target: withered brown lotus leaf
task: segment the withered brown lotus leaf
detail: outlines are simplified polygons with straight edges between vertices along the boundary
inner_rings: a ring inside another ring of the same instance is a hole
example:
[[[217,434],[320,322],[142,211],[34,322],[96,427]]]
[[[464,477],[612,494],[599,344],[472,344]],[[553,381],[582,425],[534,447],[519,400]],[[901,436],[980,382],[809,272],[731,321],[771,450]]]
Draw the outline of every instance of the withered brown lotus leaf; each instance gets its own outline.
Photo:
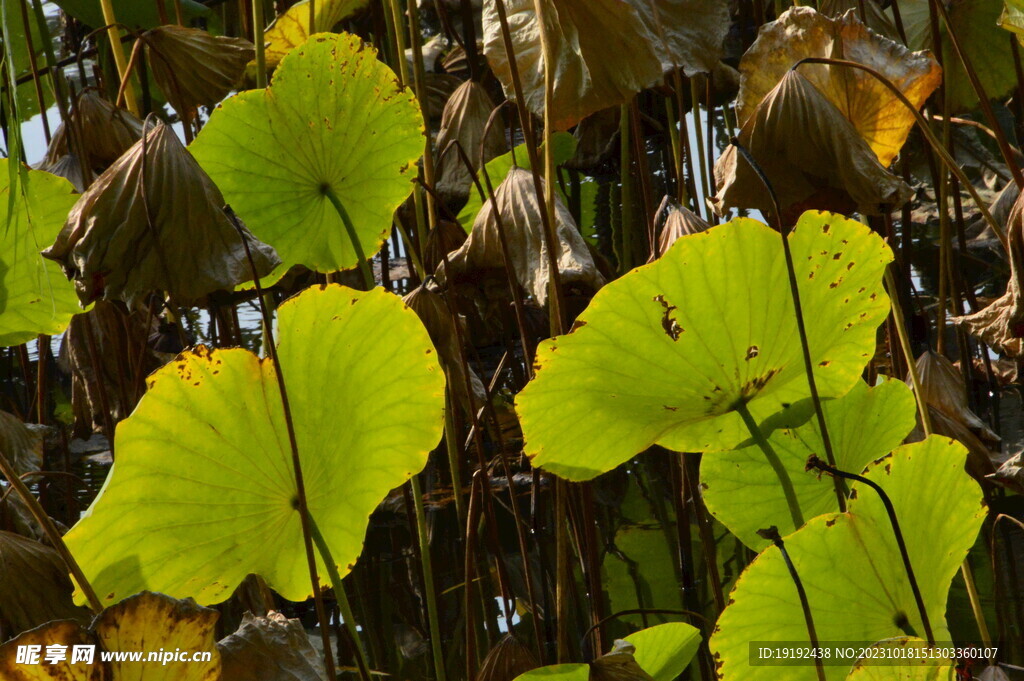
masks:
[[[253,278],[238,231],[224,210],[222,195],[170,128],[160,123],[95,181],[73,208],[54,245],[43,254],[62,263],[76,281],[80,299],[88,303],[98,298],[122,299],[130,305],[143,296],[154,291],[165,292],[181,303],[197,300],[216,290],[228,290]],[[243,230],[250,247],[259,277],[267,274],[280,262],[273,249]]]
[[[722,44],[729,25],[728,2],[720,0],[543,0],[548,25],[546,30],[554,52],[554,128],[565,131],[593,112],[626,102],[634,94],[659,82],[666,71],[679,67],[688,75],[712,70],[722,53]],[[539,115],[544,112],[544,63],[539,22],[533,0],[505,0],[513,48],[528,109]],[[483,13],[485,55],[509,97],[513,92],[509,60],[506,54],[494,0],[486,0]]]
[[[633,644],[625,640],[616,640],[610,652],[596,658],[590,665],[590,681],[654,681],[652,677],[639,665],[635,658],[636,648]]]
[[[100,172],[116,160],[142,137],[144,123],[128,111],[116,107],[90,87],[80,93],[72,106],[70,118],[80,137],[81,151],[85,156],[90,168]],[[54,134],[40,169],[53,172],[50,167],[65,167],[69,162],[65,157],[75,154],[76,150],[71,148],[66,127],[63,122]],[[69,179],[77,188],[79,184],[65,173],[54,172]],[[81,171],[80,166],[77,171],[80,183]]]
[[[1007,356],[1018,359],[1024,356],[1024,193],[1021,193],[1011,210],[1006,227],[1008,246],[1007,258],[1010,264],[1010,275],[1005,293],[985,308],[973,314],[955,318],[954,322],[963,326],[973,335]]]
[[[865,214],[877,214],[897,208],[910,198],[911,190],[904,182],[887,171],[879,162],[875,154],[849,121],[801,72],[788,71],[772,91],[768,93],[742,126],[739,139],[764,171],[777,194],[784,221],[794,219],[805,210],[816,209],[847,213],[857,210]],[[717,214],[724,215],[729,208],[755,208],[767,213],[773,212],[770,197],[759,178],[734,146],[729,146],[715,164],[715,177],[719,192],[710,201]]]
[[[154,79],[176,111],[183,117],[196,106],[216,104],[232,91],[243,76],[247,64],[255,55],[255,47],[246,39],[223,36],[215,36],[203,30],[168,24],[147,31],[143,36],[148,60]]]
[[[482,146],[484,163],[504,153],[506,145],[502,125],[492,125],[485,136],[485,127],[494,105],[485,88],[475,81],[466,81],[453,92],[445,105],[436,144],[438,154],[443,153],[451,143],[457,141],[467,156],[472,168],[467,168],[457,149],[451,148],[438,162],[436,189],[445,200],[465,200],[473,181],[472,173],[477,172]]]
[[[916,364],[923,398],[928,405],[977,432],[987,439],[998,442],[1000,437],[990,429],[986,423],[969,408],[963,378],[958,369],[944,356],[932,351],[927,351],[917,358]]]
[[[0,453],[2,453],[18,475],[33,471],[39,471],[43,460],[43,442],[40,434],[29,429],[22,421],[12,414],[5,411],[0,411]]]
[[[304,628],[299,619],[289,619],[279,612],[270,612],[264,617],[256,617],[247,612],[237,630],[217,643],[223,665],[221,681],[325,681],[326,673],[323,661],[312,646]]]
[[[505,279],[504,261],[498,227],[498,216],[503,226],[513,272],[519,285],[542,306],[547,302],[550,271],[542,215],[531,172],[514,166],[495,191],[495,202],[488,201],[478,214],[469,237],[459,249],[448,256],[449,271],[445,272],[444,265],[438,269],[438,277],[443,280],[446,274],[456,281],[481,279],[490,274]],[[595,293],[605,283],[570,213],[556,195],[555,226],[559,251],[556,258],[563,286],[575,285]]]
[[[481,664],[475,681],[512,681],[521,675],[540,666],[535,657],[528,647],[512,634],[505,634],[486,655]]]
[[[723,44],[731,24],[728,0],[625,0],[636,9],[652,41],[664,72],[679,68],[688,76],[715,71],[723,52]]]
[[[63,561],[53,549],[40,543],[10,532],[0,531],[0,640],[5,640],[19,633],[55,619],[74,619],[88,621],[90,613],[87,609],[75,606],[72,600],[73,586]]]
[[[662,205],[662,209],[658,211],[658,215],[665,217],[658,237],[656,254],[652,253],[649,261],[653,261],[662,255],[681,237],[696,234],[712,228],[708,222],[685,207],[665,196]]]
[[[625,102],[637,92],[657,82],[662,74],[661,61],[635,8],[623,0],[543,0],[547,21],[546,32],[555,56],[554,70],[553,123],[556,130],[566,130],[593,112]],[[527,105],[530,111],[542,116],[544,109],[544,58],[541,43],[541,28],[533,0],[504,0],[514,53]],[[483,11],[484,50],[492,69],[503,85],[507,96],[514,97],[509,57],[506,53],[494,0],[486,0]]]
[[[403,298],[403,302],[416,313],[426,330],[437,351],[442,368],[446,375],[449,392],[456,398],[466,414],[471,417],[475,414],[474,404],[478,410],[484,403],[487,397],[483,383],[473,368],[462,362],[463,351],[458,339],[467,337],[467,332],[463,318],[457,319],[461,329],[456,329],[455,324],[446,302],[434,284],[419,285]],[[467,391],[467,376],[472,393],[472,401]]]
[[[882,9],[876,0],[825,0],[819,2],[818,11],[825,16],[835,19],[840,17],[850,10],[855,10],[857,18],[861,20],[860,9],[862,5],[866,16],[866,26],[879,35],[894,41],[900,41],[898,31],[893,21]]]
[[[912,52],[902,45],[868,30],[853,9],[834,19],[807,7],[795,7],[783,13],[779,19],[763,27],[754,43],[744,56],[740,64],[741,84],[737,101],[738,117],[741,125],[754,116],[760,103],[796,63],[806,57],[824,57],[853,61],[874,68],[896,85],[914,106],[919,108],[941,81],[941,68],[928,52]],[[884,85],[869,74],[854,68],[817,64],[805,64],[798,69],[837,110],[847,119],[875,153],[882,166],[888,166],[898,153],[915,121],[914,117]]]
[[[76,155],[68,154],[52,156],[48,153],[44,160],[33,168],[67,179],[72,185],[77,193],[84,193],[86,183],[81,163]]]
[[[440,218],[435,228],[430,230],[427,235],[423,251],[423,263],[428,273],[434,272],[448,254],[460,248],[467,238],[467,234],[459,222]]]

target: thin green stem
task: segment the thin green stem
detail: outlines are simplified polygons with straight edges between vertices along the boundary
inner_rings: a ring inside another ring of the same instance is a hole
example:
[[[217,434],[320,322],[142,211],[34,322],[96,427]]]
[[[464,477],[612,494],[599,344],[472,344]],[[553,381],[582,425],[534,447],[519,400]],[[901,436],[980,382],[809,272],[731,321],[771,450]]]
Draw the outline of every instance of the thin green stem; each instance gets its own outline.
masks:
[[[777,454],[764,435],[747,407],[746,402],[740,401],[734,408],[743,421],[755,442],[762,451],[779,480],[782,487],[795,529],[802,527],[804,523],[802,512],[789,474]]]
[[[370,681],[369,663],[365,648],[359,635],[354,616],[339,572],[328,545],[311,514],[308,519],[312,537],[320,556],[326,567],[335,595],[344,624],[352,641],[359,675],[362,681]]]
[[[413,496],[424,584],[434,668],[437,681],[446,681],[446,676],[435,587],[426,521],[426,515],[421,487],[417,476],[413,476],[410,480],[412,496]]]
[[[322,190],[324,194],[331,202],[343,223],[351,244],[358,260],[358,265],[363,278],[366,290],[371,290],[375,285],[375,280],[359,238],[345,208],[331,187],[325,185]]]

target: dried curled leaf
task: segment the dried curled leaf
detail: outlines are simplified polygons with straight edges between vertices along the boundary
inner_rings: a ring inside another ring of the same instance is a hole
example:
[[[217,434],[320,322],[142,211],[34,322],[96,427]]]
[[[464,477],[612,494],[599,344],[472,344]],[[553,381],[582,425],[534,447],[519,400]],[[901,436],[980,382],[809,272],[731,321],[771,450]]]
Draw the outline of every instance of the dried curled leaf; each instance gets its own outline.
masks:
[[[221,681],[221,660],[214,636],[215,625],[219,616],[218,611],[198,606],[192,599],[178,600],[162,594],[143,591],[119,602],[102,611],[88,628],[69,620],[54,621],[22,634],[0,646],[0,677],[6,681]],[[44,652],[51,645],[67,645],[65,658],[52,663],[23,664],[17,659],[18,647],[37,644]],[[132,653],[138,651],[157,653],[157,658],[102,660],[102,653]],[[73,646],[93,647],[93,659],[85,661],[73,657]],[[163,658],[186,651],[185,659]],[[194,654],[205,654],[206,660],[193,660]]]
[[[687,75],[711,70],[721,53],[722,41],[728,26],[728,3],[723,0],[658,0],[652,3],[634,0],[543,0],[547,24],[546,32],[554,53],[554,127],[559,130],[568,129],[591,113],[625,102],[635,93],[654,84],[670,69],[682,68]],[[541,29],[533,0],[510,0],[505,2],[513,49],[528,108],[538,115],[544,112],[544,60],[541,45]],[[500,23],[494,0],[487,0],[483,10],[484,47],[489,63],[511,98],[513,92],[510,66],[502,38]]]
[[[876,0],[822,0],[818,6],[818,11],[827,17],[835,19],[840,17],[850,10],[856,10],[858,18],[863,20],[868,28],[879,35],[894,41],[900,40],[897,28],[892,20],[885,13]],[[862,17],[860,13],[861,7],[863,7],[865,16]]]
[[[1013,358],[1024,358],[1024,194],[1020,195],[1011,210],[1007,223],[1008,258],[1010,265],[1010,275],[1005,294],[985,308],[973,314],[955,318],[953,322],[965,327],[967,331],[1001,353]]]
[[[540,666],[530,648],[510,633],[503,636],[487,654],[483,660],[477,674],[476,681],[512,681],[523,674]]]
[[[51,620],[62,619],[80,619],[88,616],[88,610],[74,605],[71,598],[73,586],[68,576],[66,567],[56,551],[40,543],[9,532],[0,531],[0,641]]]
[[[768,93],[742,126],[739,139],[763,170],[777,195],[783,220],[789,222],[806,209],[818,209],[846,213],[856,210],[866,214],[877,214],[897,208],[910,198],[911,190],[904,182],[890,173],[880,164],[876,155],[849,121],[803,74],[802,70],[787,72],[772,91]],[[717,214],[723,215],[731,208],[755,208],[767,213],[773,212],[772,201],[762,181],[734,146],[729,146],[715,164],[715,177],[720,192],[709,201]]]
[[[143,133],[143,122],[129,112],[116,107],[91,88],[86,88],[77,98],[70,113],[71,122],[80,139],[81,149],[77,152],[71,147],[66,127],[62,123],[53,136],[41,169],[53,172],[49,166],[59,163],[61,159],[71,154],[80,153],[84,155],[90,168],[101,173],[141,138]]]
[[[666,196],[657,214],[665,216],[658,239],[656,253],[652,253],[648,262],[652,262],[666,252],[680,237],[696,234],[710,229],[711,225],[699,216]]]
[[[483,86],[474,81],[466,81],[453,92],[445,105],[436,144],[437,152],[443,154],[451,143],[458,142],[473,167],[469,169],[454,146],[438,162],[436,189],[446,200],[460,200],[464,202],[473,182],[473,175],[477,172],[482,150],[484,163],[504,153],[506,145],[504,131],[500,125],[492,125],[485,136],[485,126],[495,105]]]
[[[224,36],[215,36],[203,30],[168,24],[152,29],[143,35],[148,60],[156,82],[180,116],[185,117],[195,106],[216,104],[231,92],[244,74],[246,66],[255,55],[255,48],[248,40]]]
[[[250,613],[246,613],[237,631],[218,642],[217,647],[220,651],[223,667],[222,681],[323,681],[327,678],[323,661],[313,648],[300,620],[289,619],[279,612],[271,612],[265,617],[255,617]]]
[[[533,177],[529,171],[514,166],[495,191],[495,202],[488,201],[478,214],[469,237],[460,248],[449,255],[447,272],[443,265],[437,272],[439,280],[446,274],[456,281],[482,278],[490,272],[505,279],[504,261],[499,232],[499,219],[505,235],[512,267],[518,284],[542,306],[547,302],[550,271],[541,209],[537,199]],[[570,213],[557,195],[555,201],[555,225],[559,251],[556,258],[562,283],[566,285],[577,285],[595,293],[605,282],[585,242],[579,232]]]
[[[76,281],[80,299],[87,302],[100,298],[124,300],[130,304],[153,291],[164,291],[180,302],[194,301],[216,290],[228,290],[253,278],[242,242],[231,218],[223,211],[223,196],[169,127],[160,124],[139,141],[102,175],[76,203],[55,243],[43,255],[61,262]],[[280,262],[273,249],[245,232],[259,276],[267,274]]]
[[[14,415],[4,411],[0,411],[0,453],[2,453],[18,475],[33,471],[39,471],[43,456],[43,444],[41,435],[27,428],[23,422]]]
[[[843,16],[833,19],[808,7],[795,7],[783,13],[779,19],[763,27],[754,43],[744,56],[740,64],[741,84],[737,101],[738,115],[741,125],[754,115],[760,103],[796,63],[807,57],[821,57],[847,60],[866,65],[878,71],[896,86],[919,109],[941,81],[942,70],[930,53],[912,52],[902,45],[872,32],[861,22],[854,10],[847,11]],[[830,102],[841,112],[876,154],[881,165],[888,166],[899,152],[915,122],[914,117],[886,86],[866,72],[852,68],[820,64],[805,64],[798,70]]]

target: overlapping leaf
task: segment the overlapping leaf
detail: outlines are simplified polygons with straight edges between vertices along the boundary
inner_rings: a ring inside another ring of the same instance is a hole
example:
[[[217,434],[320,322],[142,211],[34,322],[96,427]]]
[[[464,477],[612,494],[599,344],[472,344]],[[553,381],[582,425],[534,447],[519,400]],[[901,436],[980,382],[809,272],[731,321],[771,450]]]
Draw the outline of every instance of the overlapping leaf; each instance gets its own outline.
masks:
[[[42,257],[41,251],[53,242],[76,198],[68,181],[45,172],[29,170],[22,177],[12,201],[7,158],[0,161],[0,348],[26,342],[40,334],[58,334],[66,328],[72,316],[83,311],[78,302],[74,287],[66,278],[57,264]]]
[[[785,539],[785,546],[804,587],[819,641],[876,641],[897,636],[923,636],[924,630],[887,514],[879,495],[865,485],[854,483],[848,512],[819,516]],[[963,470],[967,451],[955,441],[933,436],[924,442],[903,446],[870,467],[866,475],[885,490],[895,509],[936,641],[951,640],[944,620],[950,583],[975,540],[986,514],[980,488]],[[755,681],[780,678],[778,667],[749,665],[750,642],[809,642],[806,622],[793,580],[778,548],[767,548],[741,575],[710,643],[724,681]],[[785,668],[792,681],[817,679],[813,665]],[[847,670],[843,667],[825,666],[827,679],[846,679]]]
[[[758,530],[776,526],[784,536],[795,530],[783,491],[762,451],[756,444],[702,459],[701,479],[705,503],[714,516],[750,547],[760,551],[771,543],[756,534]],[[902,382],[892,380],[871,388],[858,381],[849,393],[839,398],[822,402],[822,407],[838,469],[859,473],[872,461],[885,455],[901,443],[915,425],[915,405],[912,393]],[[775,429],[767,439],[787,470],[804,519],[839,510],[832,480],[804,470],[811,454],[825,460],[825,449],[816,418],[812,417],[798,427]]]
[[[256,237],[274,246],[283,261],[272,280],[297,263],[324,272],[356,267],[358,259],[340,216],[327,195],[333,191],[349,216],[366,255],[372,256],[390,233],[393,213],[411,192],[411,172],[423,150],[422,117],[412,92],[399,86],[393,73],[377,59],[376,52],[353,35],[318,34],[283,59],[268,90],[245,92],[227,100],[217,109],[190,149]]]
[[[286,599],[303,601],[310,593],[287,431],[272,363],[241,349],[211,350],[200,347],[159,370],[150,379],[150,389],[130,418],[120,424],[117,434],[117,462],[107,484],[85,516],[65,538],[102,600],[109,602],[145,588],[211,603],[226,599],[247,574],[258,573]],[[442,427],[444,379],[425,329],[399,299],[379,289],[364,293],[338,286],[307,291],[279,307],[280,358],[287,384],[310,510],[344,575],[360,554],[368,517],[383,497],[425,466],[427,452],[437,444]]]
[[[682,238],[656,262],[637,269],[601,289],[569,335],[544,342],[537,353],[537,375],[516,401],[529,453],[536,465],[573,480],[587,479],[610,469],[655,443],[680,451],[728,450],[749,437],[734,407],[743,401],[758,421],[807,396],[807,384],[779,234],[754,220],[739,219],[699,234]],[[806,213],[790,236],[818,390],[825,396],[842,395],[855,384],[867,359],[874,354],[876,327],[888,313],[888,301],[881,284],[883,269],[893,256],[882,240],[861,224],[826,213]]]

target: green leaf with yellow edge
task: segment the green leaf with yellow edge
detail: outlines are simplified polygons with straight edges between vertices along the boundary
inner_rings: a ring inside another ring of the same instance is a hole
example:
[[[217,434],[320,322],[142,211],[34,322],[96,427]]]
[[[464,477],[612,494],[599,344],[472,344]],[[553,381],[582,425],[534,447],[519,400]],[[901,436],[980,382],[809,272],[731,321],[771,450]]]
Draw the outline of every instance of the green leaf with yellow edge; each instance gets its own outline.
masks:
[[[220,653],[216,646],[215,629],[219,615],[216,610],[201,607],[191,600],[176,600],[163,594],[141,592],[107,608],[94,619],[89,629],[69,620],[54,621],[24,633],[0,646],[0,677],[6,681],[220,681],[222,668]],[[18,648],[24,646],[40,646],[38,664],[18,662]],[[103,653],[132,653],[143,652],[143,660],[103,661]],[[52,662],[46,660],[47,646],[66,646],[63,657]],[[93,647],[92,660],[76,658],[74,646]],[[207,660],[193,660],[195,654],[208,655]],[[173,659],[179,653],[184,653],[185,659]],[[150,661],[149,654],[158,655]]]
[[[15,190],[17,194],[13,199],[14,214],[9,213],[11,202],[7,159],[0,159],[0,347],[19,345],[41,334],[54,335],[62,332],[75,314],[84,312],[78,301],[73,282],[69,282],[58,264],[42,257],[39,253],[52,244],[77,198],[70,183],[64,179],[42,171],[28,170]]]
[[[819,641],[877,641],[896,636],[924,636],[924,629],[887,514],[878,494],[863,484],[853,483],[847,512],[817,516],[784,540],[786,548],[805,589]],[[955,440],[933,436],[923,442],[899,447],[891,455],[871,465],[865,475],[885,490],[894,507],[936,641],[950,641],[945,615],[950,583],[974,542],[986,514],[980,487],[963,469],[968,451]],[[773,546],[762,552],[740,577],[710,641],[723,681],[751,681],[770,680],[815,681],[815,667],[750,666],[749,645],[809,645],[807,626],[795,586],[780,551]],[[847,667],[825,666],[829,681],[846,679]]]
[[[311,594],[286,426],[272,362],[241,349],[211,350],[199,347],[157,371],[149,380],[149,389],[132,416],[117,426],[117,461],[104,487],[85,516],[65,538],[102,601],[110,602],[145,588],[208,603],[222,602],[249,573],[259,573],[284,598],[300,602]],[[428,452],[438,443],[443,425],[444,378],[425,328],[399,298],[378,288],[366,293],[335,285],[305,291],[279,307],[279,354],[289,395],[310,513],[327,541],[343,576],[359,557],[370,514],[391,489],[399,486],[424,467]]]
[[[701,465],[702,496],[710,512],[751,549],[760,551],[771,544],[756,532],[775,525],[783,536],[795,530],[783,490],[764,454],[757,445],[703,458]],[[837,466],[841,470],[859,473],[872,461],[886,455],[901,443],[915,426],[916,408],[912,392],[902,381],[889,380],[871,388],[859,380],[850,392],[840,398],[823,401],[822,406]],[[812,454],[826,460],[825,451],[816,417],[811,417],[798,427],[775,429],[767,438],[789,474],[804,519],[839,510],[833,480],[805,470],[806,462]]]
[[[600,290],[569,334],[544,342],[537,351],[537,374],[516,400],[529,455],[536,465],[571,480],[585,480],[611,469],[656,443],[675,451],[720,451],[734,448],[750,436],[734,407],[744,402],[757,422],[809,396],[782,245],[778,233],[752,219],[737,219],[699,234],[682,237],[657,262],[638,268]],[[818,390],[823,397],[841,396],[853,386],[875,349],[875,330],[889,312],[881,275],[893,254],[880,238],[864,225],[831,213],[807,212],[789,236]]]
[[[896,655],[907,662],[893,666],[893,660],[882,657],[874,658],[866,657],[857,663],[846,677],[847,681],[954,681],[958,678],[954,667],[950,664],[945,664],[933,657],[925,640],[919,638],[903,636],[878,642],[871,648],[880,649],[893,649],[892,653],[885,651],[879,655]],[[912,655],[909,649],[916,649],[921,651]]]
[[[267,69],[275,68],[290,51],[306,42],[309,37],[309,0],[300,0],[275,19],[263,34],[266,45],[265,57]],[[321,32],[331,31],[340,21],[367,5],[368,0],[317,0],[314,10],[317,30]]]
[[[274,246],[283,262],[264,282],[276,281],[292,265],[301,264],[324,273],[357,266],[358,259],[342,220],[327,194],[333,192],[345,208],[367,258],[374,254],[391,232],[393,212],[409,195],[416,162],[424,148],[422,117],[414,94],[398,85],[394,73],[378,60],[376,50],[363,46],[358,36],[346,34],[317,34],[282,60],[268,89],[243,92],[221,103],[189,149],[221,190],[227,201],[257,238]]]
[[[641,668],[656,681],[672,681],[681,674],[695,654],[701,641],[700,631],[689,624],[674,622],[650,627],[634,633],[623,639],[635,646],[634,658]]]

